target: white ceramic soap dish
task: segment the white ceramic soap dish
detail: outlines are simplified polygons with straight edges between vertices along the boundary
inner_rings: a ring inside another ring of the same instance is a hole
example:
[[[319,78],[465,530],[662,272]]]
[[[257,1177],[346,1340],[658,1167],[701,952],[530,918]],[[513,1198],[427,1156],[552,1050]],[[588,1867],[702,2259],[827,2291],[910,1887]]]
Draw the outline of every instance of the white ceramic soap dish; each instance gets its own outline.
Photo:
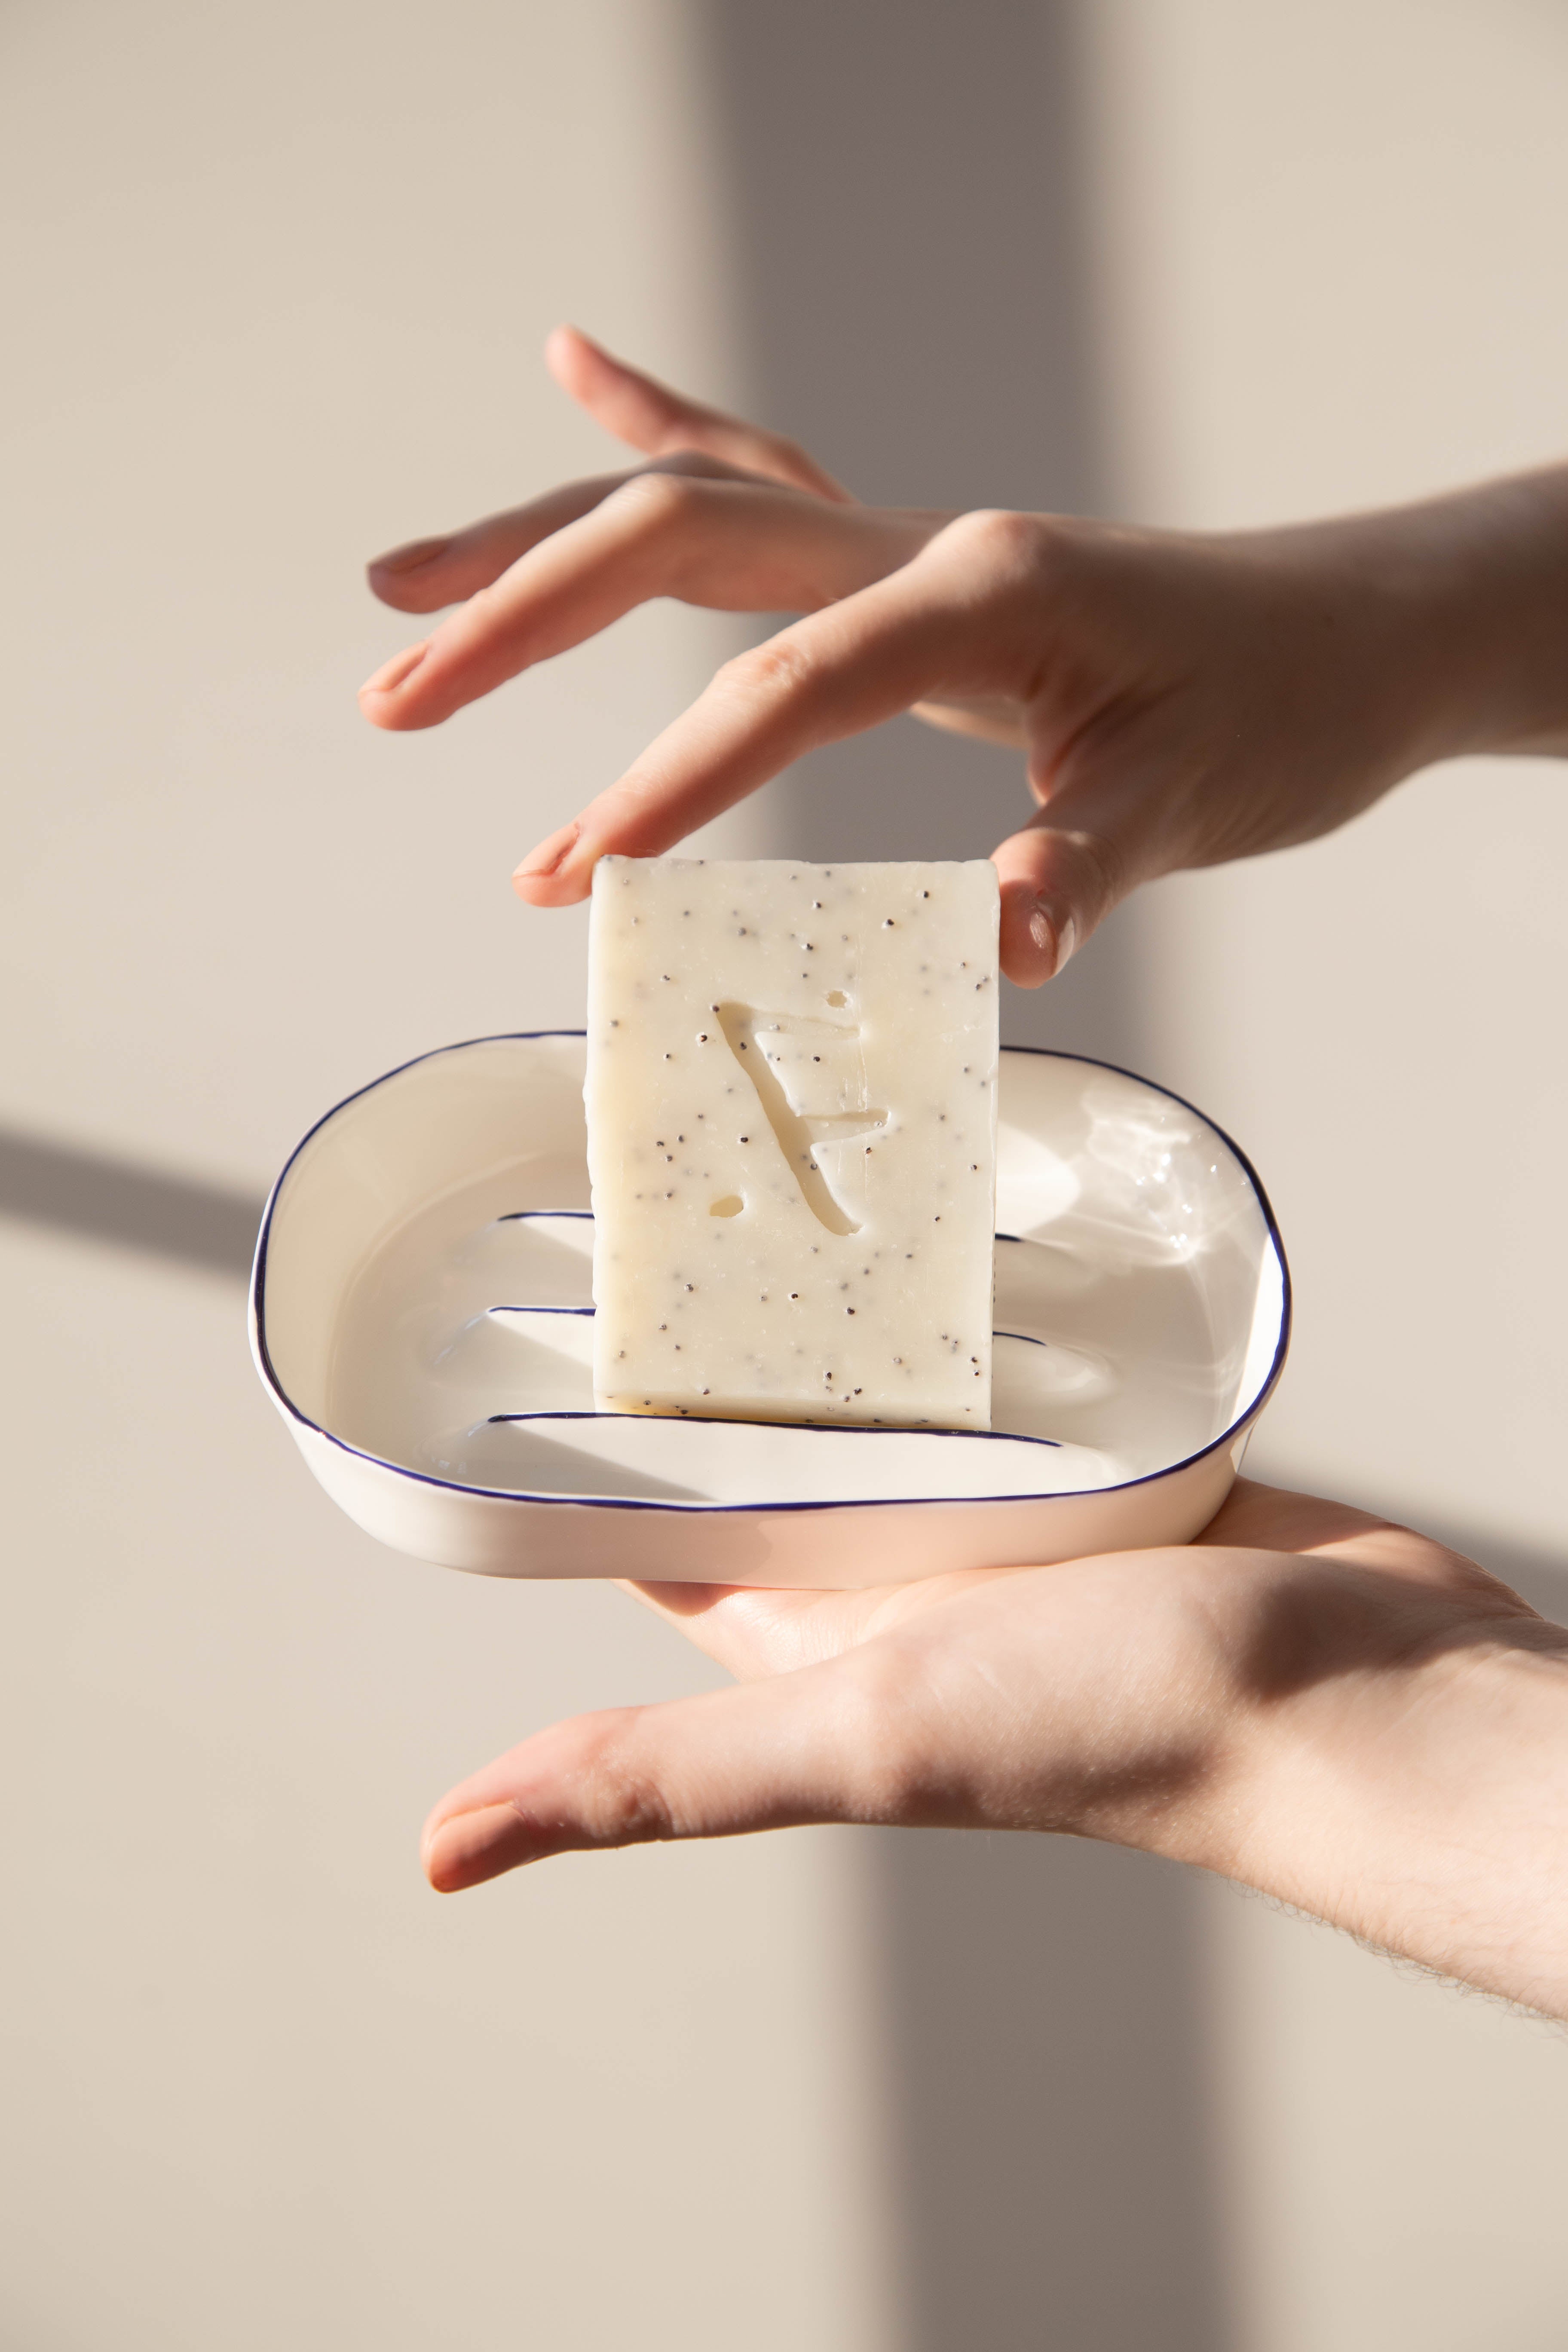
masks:
[[[310,1129],[280,1174],[263,1219],[251,1290],[252,1343],[261,1375],[321,1485],[359,1525],[395,1548],[453,1567],[518,1577],[610,1577],[842,1588],[1187,1539],[1217,1508],[1285,1358],[1289,1283],[1272,1211],[1248,1162],[1220,1131],[1180,1098],[1117,1069],[1067,1055],[1004,1048],[1001,1058],[993,1430],[987,1434],[596,1414],[591,1385],[592,1245],[579,1032],[478,1039],[413,1061],[353,1096]]]

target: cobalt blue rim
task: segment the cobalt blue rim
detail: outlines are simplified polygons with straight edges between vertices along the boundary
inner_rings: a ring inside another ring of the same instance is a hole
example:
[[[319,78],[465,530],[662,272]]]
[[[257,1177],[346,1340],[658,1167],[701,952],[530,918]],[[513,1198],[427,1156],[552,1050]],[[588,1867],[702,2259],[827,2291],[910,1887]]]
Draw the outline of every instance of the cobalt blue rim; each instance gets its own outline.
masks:
[[[1062,1442],[1024,1433],[992,1430],[957,1430],[933,1425],[841,1422],[744,1420],[718,1415],[629,1413],[569,1407],[491,1414],[487,1417],[487,1427],[537,1421],[680,1420],[700,1427],[763,1428],[789,1431],[805,1430],[816,1434],[851,1435],[861,1438],[906,1437],[955,1439],[1060,1449]],[[477,1492],[518,1492],[514,1490],[471,1489]],[[942,1498],[898,1497],[898,1501]],[[982,1497],[973,1499],[1018,1499],[1011,1497]],[[755,1508],[750,1505],[725,1507]]]
[[[1258,1205],[1281,1272],[1281,1300],[1279,1333],[1268,1373],[1249,1406],[1215,1439],[1180,1461],[1110,1486],[1056,1494],[957,1497],[950,1496],[879,1497],[726,1504],[573,1495],[556,1492],[478,1487],[394,1464],[352,1444],[303,1413],[288,1395],[270,1360],[265,1336],[265,1280],[271,1223],[281,1192],[296,1161],[318,1133],[352,1104],[426,1061],[488,1044],[586,1038],[584,1028],[556,1028],[535,1032],[493,1033],[418,1054],[343,1097],[309,1128],[289,1154],[269,1192],[258,1237],[249,1298],[252,1348],[258,1368],[272,1395],[289,1418],[340,1451],[411,1482],[464,1496],[532,1506],[658,1512],[697,1516],[894,1509],[946,1504],[953,1508],[1066,1502],[1125,1493],[1179,1475],[1231,1444],[1257,1421],[1278,1384],[1287,1355],[1293,1324],[1293,1284],[1279,1227],[1266,1190],[1249,1157],[1215,1121],[1176,1091],[1102,1058],[1030,1045],[1001,1046],[1000,1053],[1076,1062],[1122,1076],[1177,1104],[1214,1132],[1243,1171]],[[1008,1433],[927,1431],[924,1437],[1007,1436]],[[513,1213],[590,1215],[592,1211],[552,1211]],[[794,1427],[798,1423],[750,1423],[748,1427]]]
[[[530,1314],[557,1315],[593,1318],[596,1310],[591,1307],[512,1305],[499,1302],[484,1312],[494,1314],[520,1315]],[[510,1220],[496,1219],[498,1223]]]

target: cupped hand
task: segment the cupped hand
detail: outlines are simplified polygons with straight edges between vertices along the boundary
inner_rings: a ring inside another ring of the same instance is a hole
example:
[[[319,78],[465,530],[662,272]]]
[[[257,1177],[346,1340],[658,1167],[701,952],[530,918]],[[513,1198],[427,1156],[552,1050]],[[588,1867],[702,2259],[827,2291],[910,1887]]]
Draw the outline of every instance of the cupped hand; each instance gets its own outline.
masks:
[[[1550,2006],[1539,1976],[1495,1949],[1526,1861],[1513,1855],[1509,1775],[1520,1770],[1521,1707],[1554,1709],[1555,1748],[1525,1742],[1532,1832],[1568,1827],[1563,1634],[1478,1568],[1433,1541],[1348,1507],[1242,1482],[1196,1543],[1038,1568],[964,1573],[848,1594],[648,1585],[640,1595],[739,1677],[735,1686],[695,1698],[579,1717],[540,1733],[453,1790],[429,1817],[423,1849],[432,1884],[451,1892],[566,1851],[843,1822],[1066,1832],[1131,1844],[1206,1865],[1453,1973]],[[1568,1927],[1561,1899],[1534,1912],[1543,1935]],[[1478,1958],[1473,1911],[1491,1941]]]
[[[907,711],[1021,749],[1037,814],[994,852],[1002,887],[1002,968],[1025,985],[1048,978],[1119,899],[1144,878],[1304,840],[1352,814],[1431,751],[1429,715],[1405,688],[1406,607],[1383,556],[1379,518],[1223,539],[1137,531],[1047,515],[873,509],[858,504],[795,445],[683,398],[563,328],[546,348],[556,378],[607,428],[648,457],[643,466],[572,484],[447,537],[396,549],[369,568],[375,593],[407,613],[458,606],[429,635],[389,662],[361,691],[365,716],[385,729],[426,728],[656,596],[742,612],[797,611],[803,617],[730,663],[616,782],[524,859],[515,885],[532,904],[563,906],[583,898],[602,854],[658,855],[814,748]]]

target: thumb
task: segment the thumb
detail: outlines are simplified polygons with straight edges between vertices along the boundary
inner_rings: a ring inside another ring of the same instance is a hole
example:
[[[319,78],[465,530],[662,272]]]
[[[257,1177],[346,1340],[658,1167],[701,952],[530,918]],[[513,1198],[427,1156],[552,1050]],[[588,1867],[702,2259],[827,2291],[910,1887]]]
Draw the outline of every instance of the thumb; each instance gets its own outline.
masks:
[[[422,1858],[430,1883],[441,1893],[468,1888],[518,1866],[565,1852],[677,1839],[712,1837],[813,1822],[884,1818],[892,1792],[885,1739],[872,1738],[862,1679],[836,1660],[762,1682],[680,1701],[583,1716],[540,1733],[459,1785],[437,1806],[423,1832]]]
[[[1005,840],[992,855],[999,877],[1001,907],[1000,959],[1004,972],[1017,984],[1033,988],[1058,975],[1070,957],[1138,879],[1111,840],[1100,835],[1051,824],[1047,810],[1025,829]]]

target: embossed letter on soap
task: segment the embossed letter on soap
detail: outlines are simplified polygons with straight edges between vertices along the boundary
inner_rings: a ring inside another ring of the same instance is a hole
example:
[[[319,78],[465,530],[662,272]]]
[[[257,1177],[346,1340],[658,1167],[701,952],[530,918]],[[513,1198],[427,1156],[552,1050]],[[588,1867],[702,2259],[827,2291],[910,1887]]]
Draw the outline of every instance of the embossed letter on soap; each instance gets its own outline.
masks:
[[[989,862],[840,865],[605,858],[595,872],[591,923],[586,1106],[595,1216],[595,1391],[602,1411],[986,1429],[989,1422],[997,1056],[997,884]]]

